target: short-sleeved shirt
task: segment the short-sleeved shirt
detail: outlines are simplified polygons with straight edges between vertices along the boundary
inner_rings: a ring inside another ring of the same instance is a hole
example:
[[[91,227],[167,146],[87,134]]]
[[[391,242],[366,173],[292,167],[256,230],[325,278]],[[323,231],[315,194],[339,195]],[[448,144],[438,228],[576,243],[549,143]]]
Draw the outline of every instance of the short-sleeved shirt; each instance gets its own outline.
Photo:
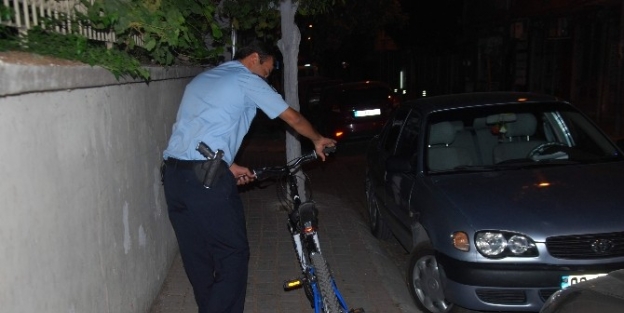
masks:
[[[191,81],[186,87],[168,145],[163,154],[164,160],[171,157],[182,160],[206,160],[196,149],[199,143],[203,141],[215,152],[219,149],[224,151],[223,160],[231,165],[259,107],[269,118],[274,119],[287,109],[288,105],[283,99],[265,80],[253,73],[238,61],[229,61],[200,74]]]

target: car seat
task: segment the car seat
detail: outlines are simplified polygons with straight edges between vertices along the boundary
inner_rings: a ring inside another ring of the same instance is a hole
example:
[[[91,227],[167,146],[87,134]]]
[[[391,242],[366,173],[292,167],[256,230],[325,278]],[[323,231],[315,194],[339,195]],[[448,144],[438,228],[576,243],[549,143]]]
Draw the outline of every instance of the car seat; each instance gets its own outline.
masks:
[[[430,126],[427,161],[429,170],[438,171],[452,169],[461,166],[472,165],[473,161],[467,148],[450,146],[454,142],[457,132],[452,123],[448,121],[444,121]]]
[[[495,146],[493,150],[493,158],[494,164],[514,159],[525,159],[530,151],[537,146],[545,142],[542,140],[536,140],[533,136],[535,135],[537,127],[537,121],[534,115],[530,113],[519,113],[515,115],[515,121],[512,121],[505,124],[506,131],[502,133],[502,137],[498,145]],[[488,117],[488,122],[491,120]]]

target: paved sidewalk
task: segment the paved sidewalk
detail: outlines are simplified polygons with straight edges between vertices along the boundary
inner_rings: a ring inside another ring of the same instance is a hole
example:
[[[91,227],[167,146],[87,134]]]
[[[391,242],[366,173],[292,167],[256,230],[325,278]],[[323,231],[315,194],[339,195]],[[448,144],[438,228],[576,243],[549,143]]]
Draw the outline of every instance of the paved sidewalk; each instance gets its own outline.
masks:
[[[369,232],[365,217],[364,174],[364,159],[361,154],[347,153],[352,151],[341,151],[341,145],[335,157],[324,163],[319,162],[305,170],[311,180],[312,195],[319,211],[319,235],[323,252],[346,302],[352,308],[363,307],[367,313],[391,313],[420,312],[414,305],[405,286],[403,274],[381,249],[378,242]],[[282,285],[284,280],[299,277],[299,269],[289,233],[286,227],[287,213],[279,204],[275,183],[263,187],[253,186],[241,191],[241,196],[245,204],[248,234],[251,253],[245,313],[313,312],[302,289],[284,292]],[[196,313],[197,309],[191,289],[178,254],[150,313]],[[277,138],[255,137],[244,147],[239,163],[250,167],[283,164],[285,160],[284,139],[277,134]]]

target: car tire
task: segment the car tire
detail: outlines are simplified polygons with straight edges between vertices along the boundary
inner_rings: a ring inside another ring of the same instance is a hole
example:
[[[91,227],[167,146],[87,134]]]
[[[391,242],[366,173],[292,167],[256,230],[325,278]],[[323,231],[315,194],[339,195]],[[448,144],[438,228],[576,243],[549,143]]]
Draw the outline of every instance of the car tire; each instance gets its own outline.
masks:
[[[367,208],[368,214],[369,226],[372,234],[377,238],[383,240],[389,240],[392,236],[392,232],[385,223],[384,219],[380,214],[378,203],[378,201],[374,193],[374,187],[367,174],[366,183]]]
[[[422,312],[435,313],[449,313],[470,312],[463,309],[446,300],[443,290],[444,281],[443,274],[438,266],[434,251],[428,242],[420,245],[415,248],[411,255],[408,263],[407,278],[407,282],[410,293],[416,304]]]

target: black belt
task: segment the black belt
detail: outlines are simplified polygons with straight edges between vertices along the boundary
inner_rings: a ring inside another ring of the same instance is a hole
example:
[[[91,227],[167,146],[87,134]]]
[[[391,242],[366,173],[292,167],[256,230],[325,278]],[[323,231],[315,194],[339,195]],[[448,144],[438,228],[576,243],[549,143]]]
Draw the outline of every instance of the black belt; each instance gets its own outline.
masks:
[[[170,166],[174,168],[185,169],[192,169],[199,164],[200,164],[206,161],[196,160],[181,160],[169,157],[163,162],[168,166]]]

